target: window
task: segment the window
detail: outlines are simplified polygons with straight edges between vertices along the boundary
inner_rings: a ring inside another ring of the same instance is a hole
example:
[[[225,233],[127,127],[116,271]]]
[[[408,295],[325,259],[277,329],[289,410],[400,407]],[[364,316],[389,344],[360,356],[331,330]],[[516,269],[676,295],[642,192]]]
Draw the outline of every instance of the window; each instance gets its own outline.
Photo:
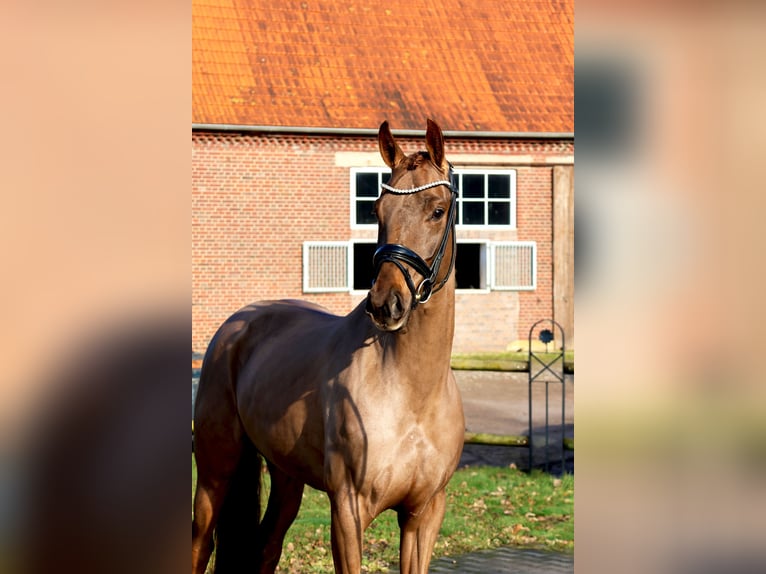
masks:
[[[373,211],[374,203],[378,197],[381,188],[381,184],[386,182],[390,178],[391,172],[388,168],[360,168],[351,170],[351,186],[354,208],[352,211],[352,225],[376,225],[377,221]]]
[[[491,285],[492,290],[536,290],[536,242],[527,242],[515,241],[513,242],[497,242],[492,244],[491,249],[492,269],[493,269]]]
[[[466,226],[494,226],[515,227],[516,223],[515,211],[516,195],[516,174],[514,170],[499,171],[455,170],[458,181],[459,194],[458,215],[458,224]]]
[[[372,285],[374,277],[373,260],[373,256],[377,247],[376,243],[352,243],[353,253],[353,275],[352,290],[368,290]]]
[[[457,177],[459,193],[457,223],[462,226],[493,226],[511,228],[516,227],[516,170],[458,170],[454,172]],[[373,205],[379,195],[381,183],[385,183],[390,177],[390,170],[386,168],[357,168],[351,170],[351,189],[354,207],[351,216],[353,226],[371,226],[377,224],[373,211]]]
[[[457,289],[462,291],[515,290],[536,290],[536,243],[520,241],[499,242],[475,241],[458,243],[457,248],[455,272]],[[372,259],[377,244],[370,242],[310,242],[303,243],[303,292],[338,292],[365,291],[372,285],[373,273]]]
[[[350,271],[348,256],[349,246],[348,242],[320,242],[308,241],[303,244],[303,291],[307,293],[312,292],[327,292],[348,291]]]
[[[345,292],[353,290],[367,290],[371,287],[373,279],[373,271],[372,261],[377,245],[371,242],[360,242],[356,243],[323,241],[306,241],[303,246],[303,291],[307,293],[314,292]]]
[[[455,268],[456,280],[456,288],[460,290],[486,290],[486,263],[487,243],[457,243],[457,248]]]
[[[457,254],[455,270],[456,276],[456,289],[465,291],[476,290],[482,291],[495,290],[519,291],[536,289],[536,242],[520,241],[496,242],[478,241],[474,242],[459,242],[457,246]]]

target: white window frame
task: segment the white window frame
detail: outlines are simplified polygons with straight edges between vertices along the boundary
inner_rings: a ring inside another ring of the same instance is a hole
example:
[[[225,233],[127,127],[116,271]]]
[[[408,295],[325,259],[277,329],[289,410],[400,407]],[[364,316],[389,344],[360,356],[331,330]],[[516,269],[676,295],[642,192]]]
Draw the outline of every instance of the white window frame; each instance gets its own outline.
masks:
[[[491,243],[489,261],[491,267],[489,274],[490,278],[489,285],[490,290],[495,291],[535,291],[537,288],[537,245],[535,241],[496,241]],[[507,247],[527,248],[531,250],[530,259],[530,271],[531,283],[527,285],[504,285],[499,283],[497,276],[498,265],[497,260],[497,254],[498,248]]]
[[[515,169],[455,169],[455,174],[458,178],[459,188],[461,192],[458,208],[457,227],[468,230],[501,230],[516,229],[517,223],[517,174]],[[510,222],[506,224],[463,224],[463,206],[467,203],[484,203],[484,221],[489,221],[488,202],[506,202],[510,204]],[[484,175],[485,196],[483,199],[463,198],[462,189],[462,175]],[[509,199],[501,198],[490,198],[486,196],[488,192],[488,175],[508,175],[510,179],[510,195]]]
[[[357,167],[350,169],[349,182],[349,187],[351,198],[350,205],[351,207],[349,216],[350,220],[350,225],[352,229],[373,229],[377,228],[377,223],[365,224],[356,223],[356,205],[357,199],[370,200],[374,201],[378,197],[358,198],[356,192],[356,176],[360,173],[377,173],[379,182],[380,183],[384,182],[383,177],[392,171],[387,167]]]

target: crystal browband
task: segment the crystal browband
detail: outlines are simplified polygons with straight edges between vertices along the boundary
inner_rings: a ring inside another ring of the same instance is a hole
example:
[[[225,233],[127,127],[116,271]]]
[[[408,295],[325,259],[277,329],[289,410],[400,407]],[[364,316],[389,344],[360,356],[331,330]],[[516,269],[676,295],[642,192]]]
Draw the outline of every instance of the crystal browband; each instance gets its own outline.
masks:
[[[405,190],[403,189],[395,188],[384,183],[380,186],[385,190],[391,192],[395,194],[403,195],[412,194],[434,187],[442,185],[446,186],[451,187],[451,183],[446,180],[439,180],[414,188]]]

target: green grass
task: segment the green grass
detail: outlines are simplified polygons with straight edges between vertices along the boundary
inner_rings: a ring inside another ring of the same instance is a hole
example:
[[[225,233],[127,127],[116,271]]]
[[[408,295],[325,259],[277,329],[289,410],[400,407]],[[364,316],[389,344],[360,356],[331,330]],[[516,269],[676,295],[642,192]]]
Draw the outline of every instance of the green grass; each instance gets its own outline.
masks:
[[[461,370],[509,371],[527,372],[529,355],[525,352],[515,352],[507,351],[505,352],[458,354],[452,355],[451,363],[452,369]],[[565,351],[564,362],[565,373],[574,373],[574,350]],[[552,361],[556,355],[555,353],[535,353],[538,357],[546,362]]]
[[[538,471],[528,474],[513,468],[478,467],[458,470],[447,487],[447,512],[434,551],[434,557],[457,555],[476,550],[510,545],[519,547],[542,548],[571,552],[574,548],[574,519],[573,514],[574,480],[573,475],[566,475],[559,479]],[[299,515],[287,535],[279,571],[295,573],[333,572],[330,540],[329,502],[325,493],[306,487]],[[399,532],[395,512],[387,511],[380,515],[365,532],[363,572],[386,572],[398,563]],[[196,467],[192,462],[192,490],[196,481]],[[268,491],[268,475],[264,475],[264,491]]]

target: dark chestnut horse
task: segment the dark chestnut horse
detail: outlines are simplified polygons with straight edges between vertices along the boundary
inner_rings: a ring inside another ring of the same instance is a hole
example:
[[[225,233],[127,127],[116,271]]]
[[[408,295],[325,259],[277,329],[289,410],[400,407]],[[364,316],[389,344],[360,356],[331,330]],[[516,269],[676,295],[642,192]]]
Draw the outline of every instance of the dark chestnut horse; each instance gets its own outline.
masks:
[[[204,359],[195,409],[195,452],[198,474],[192,529],[192,573],[203,574],[216,539],[215,572],[275,572],[285,535],[299,509],[305,484],[328,493],[331,505],[331,539],[336,573],[360,573],[363,531],[385,509],[395,509],[400,527],[400,572],[426,574],[445,510],[445,488],[459,461],[464,438],[464,421],[461,398],[450,367],[454,322],[455,191],[439,125],[428,119],[425,151],[405,156],[385,121],[378,134],[381,156],[393,172],[374,207],[379,223],[378,247],[373,260],[377,276],[367,298],[345,317],[336,316],[313,304],[297,301],[259,302],[244,308],[225,321],[213,338]],[[267,462],[272,485],[265,514],[259,522],[262,457]]]

